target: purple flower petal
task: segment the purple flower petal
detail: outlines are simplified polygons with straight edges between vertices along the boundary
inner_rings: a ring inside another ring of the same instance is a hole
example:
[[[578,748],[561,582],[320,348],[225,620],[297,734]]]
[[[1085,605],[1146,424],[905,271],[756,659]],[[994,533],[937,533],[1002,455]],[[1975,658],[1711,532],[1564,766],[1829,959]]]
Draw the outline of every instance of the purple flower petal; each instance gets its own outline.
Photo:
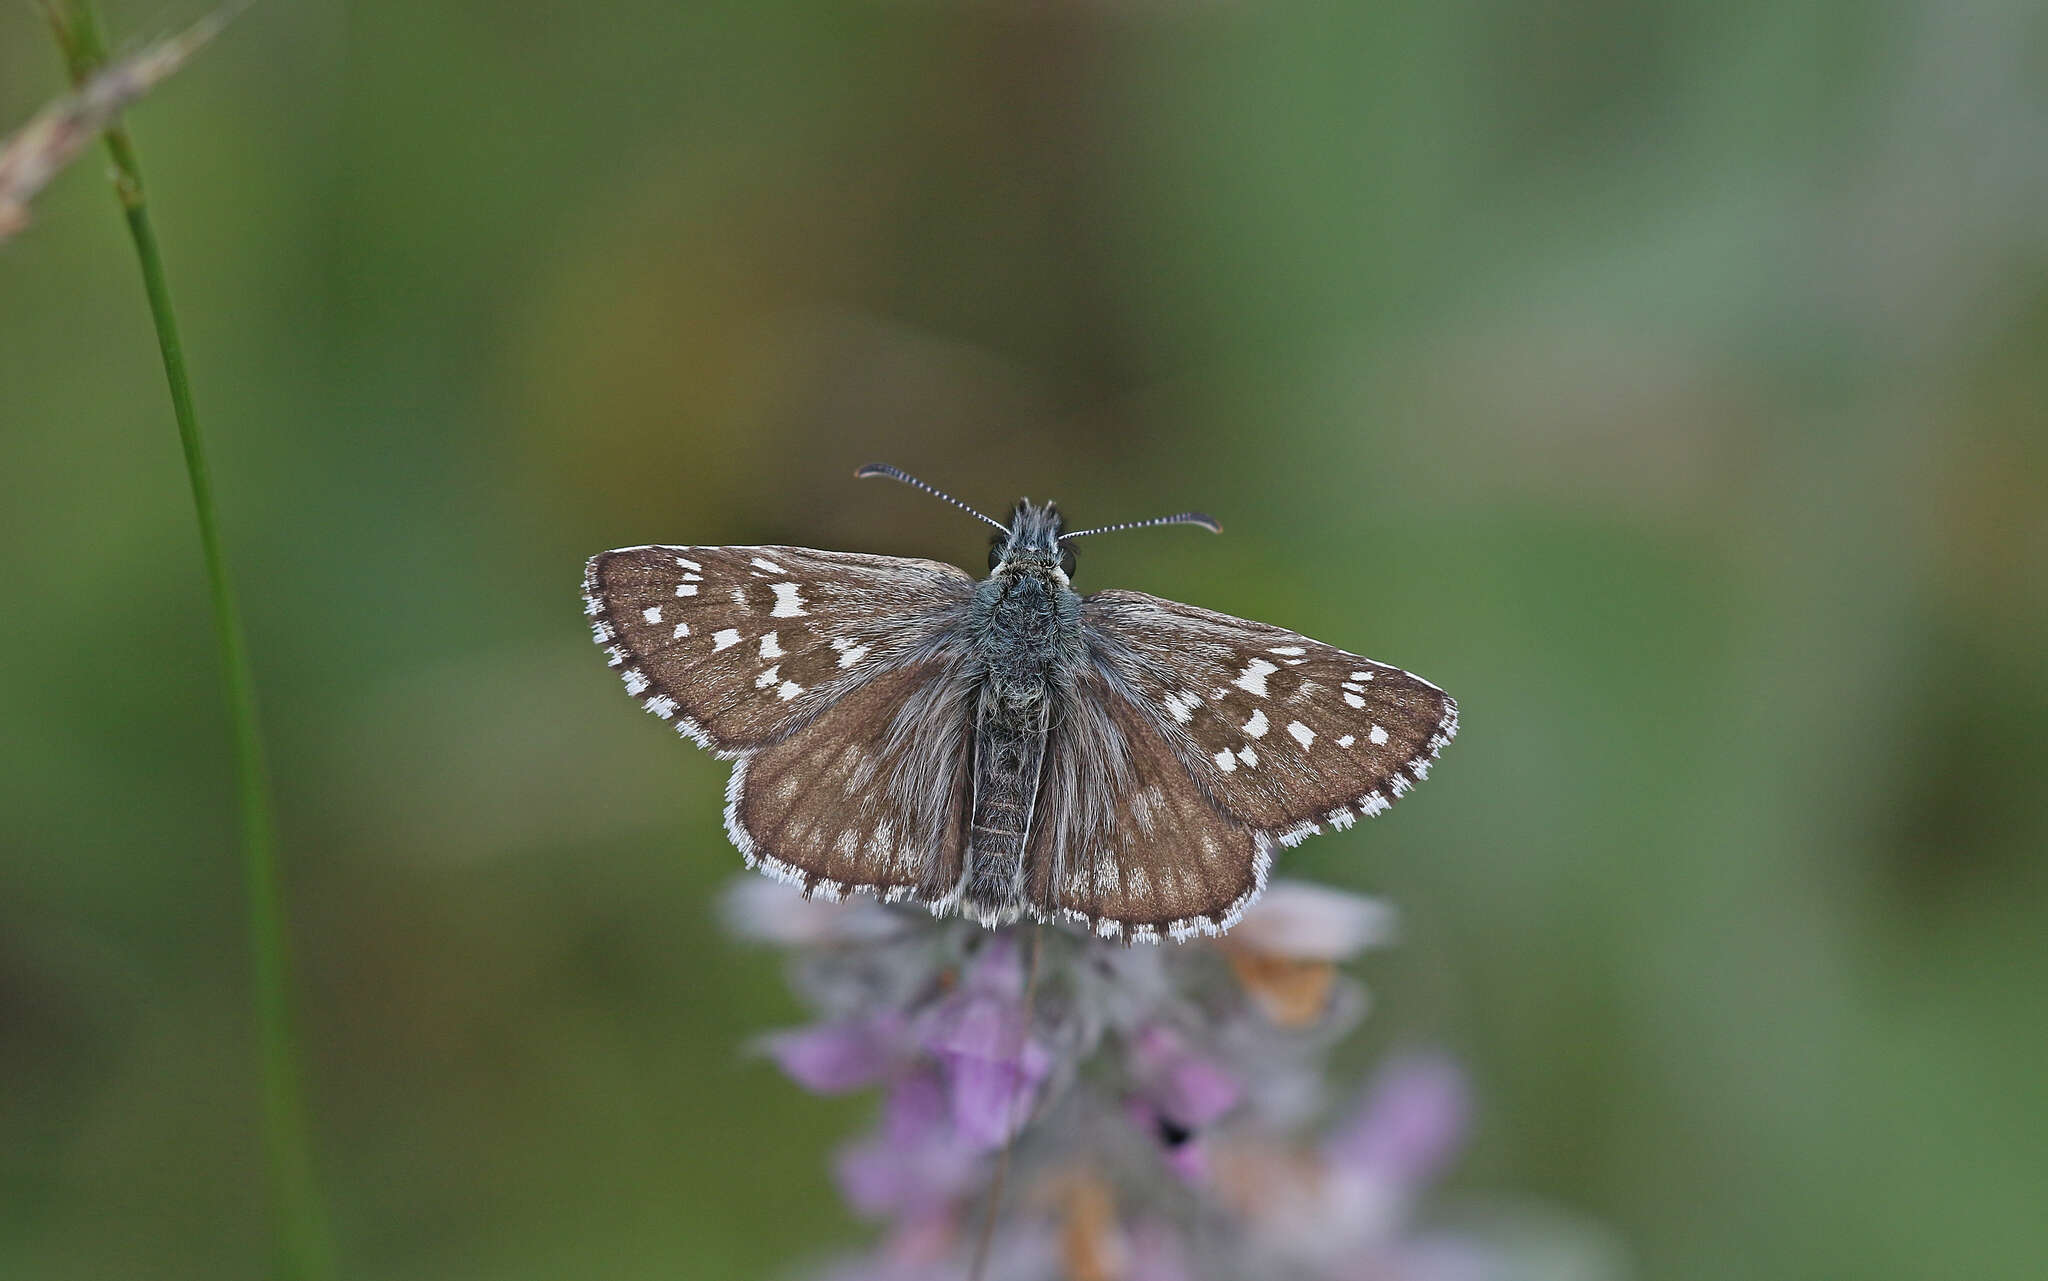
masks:
[[[1006,971],[1013,968],[1015,947],[1000,937],[984,947],[978,959],[986,962],[969,975],[965,990],[943,1002],[926,1019],[920,1041],[945,1069],[953,1121],[963,1140],[982,1147],[999,1146],[1027,1121],[1037,1088],[1050,1069],[1050,1055],[1045,1048],[1029,1038],[1019,990],[1012,996],[1013,985]]]
[[[949,1105],[944,1081],[936,1070],[927,1068],[906,1075],[894,1084],[885,1102],[881,1128],[883,1136],[890,1144],[905,1147],[939,1141],[944,1138]]]
[[[1391,1058],[1369,1088],[1363,1104],[1332,1136],[1326,1149],[1333,1163],[1413,1189],[1435,1178],[1462,1144],[1468,1127],[1470,1108],[1469,1090],[1465,1074],[1447,1054],[1414,1051]]]
[[[949,1061],[953,1121],[962,1138],[983,1148],[996,1148],[1008,1140],[1027,1120],[1038,1083],[1016,1061],[957,1056]]]
[[[1189,1056],[1174,1064],[1168,1071],[1159,1088],[1159,1100],[1166,1111],[1189,1127],[1205,1127],[1221,1119],[1239,1101],[1242,1091],[1240,1083],[1211,1060]]]
[[[872,1216],[922,1216],[940,1213],[968,1185],[978,1155],[948,1141],[899,1146],[882,1137],[873,1137],[842,1148],[835,1160],[835,1177],[843,1197],[855,1211]]]
[[[1229,1112],[1243,1095],[1242,1083],[1211,1058],[1190,1052],[1179,1035],[1163,1025],[1153,1025],[1140,1032],[1132,1047],[1132,1059],[1143,1086],[1159,1109],[1181,1125],[1191,1129],[1209,1126]]]
[[[941,1212],[966,1186],[978,1154],[959,1143],[949,1123],[949,1099],[939,1071],[928,1068],[907,1074],[893,1085],[885,1103],[879,1133],[842,1149],[834,1167],[843,1196],[855,1210],[872,1215],[927,1216]]]
[[[1199,1184],[1207,1179],[1209,1171],[1207,1149],[1199,1138],[1193,1138],[1169,1150],[1166,1155],[1166,1165],[1187,1184]]]
[[[994,935],[979,949],[966,966],[962,986],[966,993],[997,998],[1013,1003],[1020,1002],[1027,985],[1026,969],[1012,934],[1006,931]]]
[[[891,1014],[872,1018],[844,1020],[770,1035],[762,1040],[762,1048],[794,1082],[815,1093],[830,1094],[841,1093],[870,1085],[883,1078],[903,1053],[901,1020]]]
[[[985,1059],[1014,1059],[1020,1055],[1026,1037],[1022,1009],[1001,999],[975,995],[962,995],[950,999],[933,1012],[921,1039],[926,1049],[938,1055],[962,1055]]]

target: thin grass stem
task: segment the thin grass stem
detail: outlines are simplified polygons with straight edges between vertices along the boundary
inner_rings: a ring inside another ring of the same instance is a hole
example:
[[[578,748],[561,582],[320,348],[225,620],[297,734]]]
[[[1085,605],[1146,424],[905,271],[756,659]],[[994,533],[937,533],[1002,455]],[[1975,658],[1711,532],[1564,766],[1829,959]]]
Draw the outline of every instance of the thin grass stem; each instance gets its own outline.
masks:
[[[297,1281],[330,1281],[335,1275],[328,1218],[314,1168],[300,1081],[291,992],[291,964],[278,867],[276,832],[253,676],[242,624],[226,565],[214,493],[159,245],[149,216],[141,170],[133,143],[118,118],[103,134],[115,168],[114,183],[135,248],[158,341],[195,506],[232,729],[255,1010],[260,1043],[264,1139],[276,1232],[276,1274]],[[109,61],[105,42],[92,6],[77,0],[44,6],[74,84],[82,84]]]

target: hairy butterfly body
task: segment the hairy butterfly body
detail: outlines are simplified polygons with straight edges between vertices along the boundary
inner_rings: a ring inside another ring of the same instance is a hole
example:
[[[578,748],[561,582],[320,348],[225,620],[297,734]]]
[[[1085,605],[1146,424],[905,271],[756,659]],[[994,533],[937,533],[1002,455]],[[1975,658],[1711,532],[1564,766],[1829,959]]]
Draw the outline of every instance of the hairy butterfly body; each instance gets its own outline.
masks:
[[[599,554],[586,567],[585,598],[597,641],[645,708],[736,764],[728,789],[727,830],[751,866],[825,896],[864,891],[997,925],[1023,918],[1078,920],[1102,935],[1151,940],[1227,930],[1262,889],[1274,847],[1381,812],[1426,776],[1432,760],[1457,731],[1457,704],[1420,677],[1269,626],[1128,591],[1074,592],[1071,539],[1102,530],[1066,532],[1056,507],[1023,501],[993,539],[987,580],[937,562],[783,547],[637,547]],[[889,476],[934,491],[892,468],[872,464],[858,474]],[[1194,512],[1135,525],[1215,522]]]

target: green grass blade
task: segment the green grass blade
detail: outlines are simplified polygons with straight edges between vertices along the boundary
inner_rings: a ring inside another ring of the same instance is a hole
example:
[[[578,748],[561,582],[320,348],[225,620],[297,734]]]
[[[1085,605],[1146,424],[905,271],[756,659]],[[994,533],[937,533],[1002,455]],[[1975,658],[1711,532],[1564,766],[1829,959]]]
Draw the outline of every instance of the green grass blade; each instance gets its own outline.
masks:
[[[238,608],[226,566],[213,488],[159,245],[148,212],[140,166],[131,140],[118,120],[103,135],[115,166],[114,182],[138,257],[188,472],[208,578],[226,696],[232,725],[256,1014],[260,1039],[264,1137],[277,1230],[277,1272],[296,1281],[329,1281],[335,1274],[327,1215],[315,1173],[300,1081],[291,995],[291,965],[278,868],[276,834],[253,676]],[[104,40],[90,5],[73,1],[45,6],[74,83],[82,84],[109,61]]]

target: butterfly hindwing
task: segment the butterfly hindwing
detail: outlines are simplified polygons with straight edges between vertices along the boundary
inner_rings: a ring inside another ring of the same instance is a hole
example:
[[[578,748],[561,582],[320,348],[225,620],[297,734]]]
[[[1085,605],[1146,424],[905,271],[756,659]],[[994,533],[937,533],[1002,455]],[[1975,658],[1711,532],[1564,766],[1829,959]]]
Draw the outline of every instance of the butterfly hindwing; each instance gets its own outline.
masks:
[[[1042,917],[1076,918],[1101,935],[1141,941],[1219,933],[1233,924],[1265,884],[1272,839],[1217,806],[1177,750],[1140,707],[1117,694],[1102,674],[1084,676],[1063,708],[1048,751],[1046,784],[1030,846],[1032,876],[1027,886],[1033,909]]]
[[[1327,825],[1339,828],[1382,812],[1427,775],[1431,762],[1457,731],[1457,704],[1437,687],[1411,674],[1281,629],[1131,591],[1112,590],[1085,597],[1080,611],[1094,659],[1123,699],[1140,711],[1220,809],[1250,827],[1290,846]]]
[[[940,905],[949,902],[960,879],[966,823],[969,708],[974,685],[958,675],[959,654],[942,651],[873,677],[786,738],[739,761],[730,780],[726,818],[728,832],[752,866],[831,898],[852,891],[872,891],[889,900],[911,897]]]
[[[880,671],[907,661],[946,630],[973,587],[973,579],[954,567],[931,561],[785,547],[692,547],[648,546],[604,552],[587,562],[584,594],[595,637],[631,692],[650,711],[721,755],[737,756],[775,741]]]

